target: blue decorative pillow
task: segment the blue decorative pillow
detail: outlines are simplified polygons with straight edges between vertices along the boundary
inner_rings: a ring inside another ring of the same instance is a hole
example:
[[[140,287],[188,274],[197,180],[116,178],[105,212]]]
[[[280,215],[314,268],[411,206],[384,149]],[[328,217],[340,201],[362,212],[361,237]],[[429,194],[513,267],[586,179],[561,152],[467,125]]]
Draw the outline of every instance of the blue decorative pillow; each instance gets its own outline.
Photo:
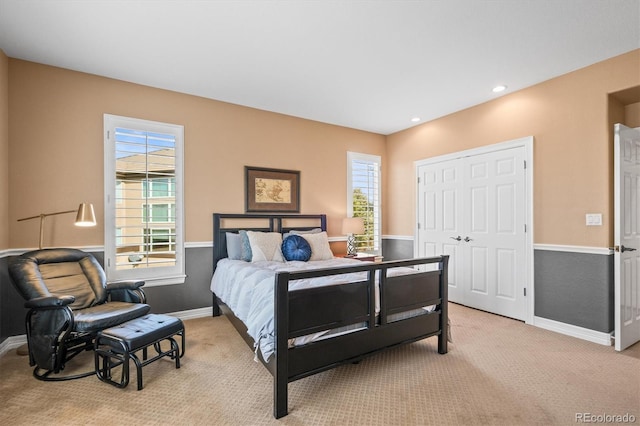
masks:
[[[241,238],[241,255],[240,259],[249,262],[252,260],[252,252],[248,235],[246,230],[239,230],[239,234]]]
[[[291,235],[284,239],[282,246],[282,253],[284,257],[287,261],[308,261],[311,256],[311,247],[307,241],[302,237],[298,235]]]

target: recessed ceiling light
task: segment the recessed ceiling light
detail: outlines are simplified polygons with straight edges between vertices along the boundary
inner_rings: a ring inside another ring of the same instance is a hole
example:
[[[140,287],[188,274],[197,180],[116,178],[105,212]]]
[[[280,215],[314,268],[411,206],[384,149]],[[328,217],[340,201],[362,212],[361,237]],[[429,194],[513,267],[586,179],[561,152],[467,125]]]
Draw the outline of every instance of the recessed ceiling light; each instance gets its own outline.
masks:
[[[495,86],[492,90],[494,93],[498,93],[503,91],[506,90],[507,86],[503,85],[497,85],[499,86]]]
[[[411,122],[419,122],[421,120],[420,117],[413,117],[412,119],[411,117]]]

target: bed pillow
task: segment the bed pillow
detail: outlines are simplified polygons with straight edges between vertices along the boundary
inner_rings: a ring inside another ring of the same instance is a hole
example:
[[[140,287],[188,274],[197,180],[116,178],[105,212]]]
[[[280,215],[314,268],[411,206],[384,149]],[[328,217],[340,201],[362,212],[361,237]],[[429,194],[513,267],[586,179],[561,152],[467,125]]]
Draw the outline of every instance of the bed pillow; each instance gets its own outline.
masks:
[[[288,236],[293,235],[298,235],[314,233],[318,233],[322,232],[322,228],[312,228],[314,229],[306,230],[292,230],[288,232],[283,234],[283,240],[287,238]]]
[[[329,245],[327,233],[325,231],[318,233],[303,234],[301,236],[308,242],[311,248],[311,256],[309,260],[313,261],[320,260],[328,260],[333,258],[333,254],[331,250]]]
[[[249,239],[246,230],[240,230],[239,233],[241,240],[241,255],[240,259],[249,262],[252,260],[252,253]]]
[[[311,247],[307,241],[300,235],[290,235],[283,240],[282,247],[282,254],[286,261],[302,261],[306,262],[310,259],[312,252]]]
[[[281,250],[282,240],[282,235],[277,232],[263,232],[247,231],[247,235],[249,239],[252,255],[251,262],[266,261],[273,261],[282,262],[284,261]]]
[[[227,258],[234,260],[240,260],[242,257],[242,240],[240,235],[236,233],[226,232]]]
[[[314,229],[306,230],[291,230],[290,233],[298,235],[306,234],[310,234],[321,233],[323,229],[319,228],[312,228]]]

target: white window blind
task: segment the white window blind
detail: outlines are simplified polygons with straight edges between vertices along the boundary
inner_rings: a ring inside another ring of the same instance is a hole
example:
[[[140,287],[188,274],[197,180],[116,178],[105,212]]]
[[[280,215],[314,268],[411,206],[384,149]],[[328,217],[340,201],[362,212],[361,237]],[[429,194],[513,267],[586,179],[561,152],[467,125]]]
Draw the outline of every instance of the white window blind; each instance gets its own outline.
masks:
[[[379,156],[357,153],[348,151],[347,155],[348,169],[348,198],[347,202],[348,208],[348,215],[355,217],[360,217],[364,219],[365,230],[364,234],[356,236],[357,251],[381,255],[381,179],[380,175],[381,161]]]
[[[183,138],[183,127],[175,125],[109,115],[105,115],[105,267],[109,280],[141,279],[147,281],[148,285],[184,282],[182,168]]]

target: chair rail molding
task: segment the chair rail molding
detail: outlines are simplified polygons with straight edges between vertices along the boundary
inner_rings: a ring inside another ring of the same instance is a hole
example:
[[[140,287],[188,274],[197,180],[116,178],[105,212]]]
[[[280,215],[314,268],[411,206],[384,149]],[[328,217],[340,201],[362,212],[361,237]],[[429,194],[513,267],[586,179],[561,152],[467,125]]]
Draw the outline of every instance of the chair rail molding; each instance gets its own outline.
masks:
[[[614,254],[613,249],[608,247],[599,247],[583,246],[565,245],[543,244],[534,244],[534,250],[556,251],[561,252],[567,252],[578,253],[591,254],[610,255]]]

